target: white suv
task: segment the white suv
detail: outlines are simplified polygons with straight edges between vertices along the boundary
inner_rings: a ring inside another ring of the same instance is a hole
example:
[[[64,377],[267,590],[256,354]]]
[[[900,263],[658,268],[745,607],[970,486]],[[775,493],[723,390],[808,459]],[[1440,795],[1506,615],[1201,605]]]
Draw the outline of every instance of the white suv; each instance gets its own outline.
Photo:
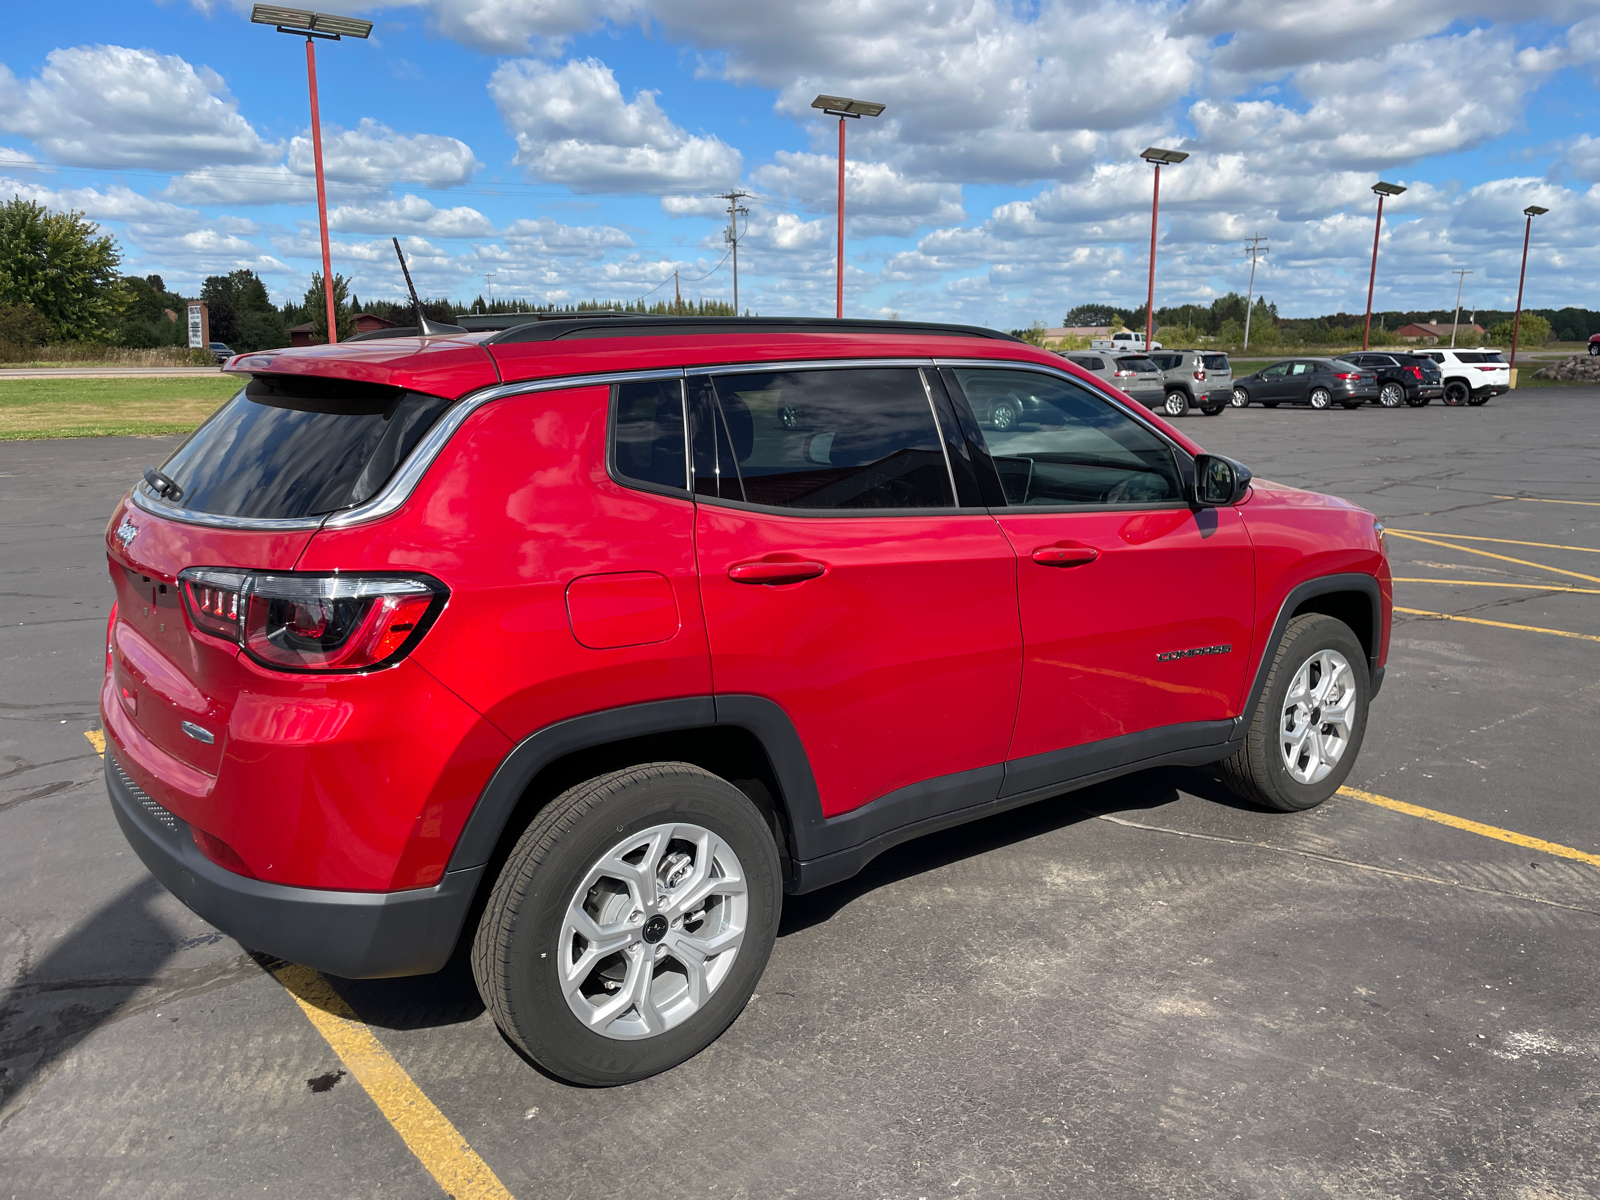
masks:
[[[1414,352],[1418,357],[1429,358],[1440,366],[1444,389],[1443,402],[1447,405],[1483,405],[1493,396],[1504,394],[1510,390],[1510,368],[1501,352],[1481,347],[1474,349],[1433,348],[1421,349]]]

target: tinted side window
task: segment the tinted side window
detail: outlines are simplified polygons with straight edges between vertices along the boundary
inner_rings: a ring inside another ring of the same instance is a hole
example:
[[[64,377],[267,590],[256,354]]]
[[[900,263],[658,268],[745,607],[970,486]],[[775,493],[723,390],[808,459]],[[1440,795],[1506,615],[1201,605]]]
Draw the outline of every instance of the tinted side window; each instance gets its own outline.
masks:
[[[1230,362],[1226,355],[1218,354],[1202,355],[1202,364],[1207,371],[1221,371],[1230,369]]]
[[[715,377],[696,386],[695,492],[762,505],[813,510],[844,510],[955,507],[950,470],[921,373],[915,369],[889,368],[770,372]]]
[[[1277,363],[1263,370],[1260,374],[1265,377],[1276,377],[1286,375],[1289,368],[1290,364],[1286,363]]]
[[[1181,480],[1171,449],[1162,439],[1106,400],[1074,382],[1043,374],[1006,369],[958,368],[950,372],[975,408],[988,396],[1002,393],[1020,396],[1026,400],[1024,417],[1008,430],[984,429],[983,436],[1001,478],[1008,505],[1140,504],[1179,501],[1183,495]]]
[[[684,419],[681,381],[674,379],[616,385],[613,411],[615,416],[613,432],[614,461],[618,474],[630,480],[682,489],[686,486]]]

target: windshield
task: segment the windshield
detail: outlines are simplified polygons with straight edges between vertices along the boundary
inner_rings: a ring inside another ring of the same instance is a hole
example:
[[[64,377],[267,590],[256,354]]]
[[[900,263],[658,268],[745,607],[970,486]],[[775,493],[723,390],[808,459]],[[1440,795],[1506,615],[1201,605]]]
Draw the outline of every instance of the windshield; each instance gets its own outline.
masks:
[[[194,511],[242,518],[287,519],[324,515],[369,499],[380,489],[452,401],[393,388],[335,380],[265,379],[259,376],[220,409],[162,464],[162,471],[183,490],[177,502]]]

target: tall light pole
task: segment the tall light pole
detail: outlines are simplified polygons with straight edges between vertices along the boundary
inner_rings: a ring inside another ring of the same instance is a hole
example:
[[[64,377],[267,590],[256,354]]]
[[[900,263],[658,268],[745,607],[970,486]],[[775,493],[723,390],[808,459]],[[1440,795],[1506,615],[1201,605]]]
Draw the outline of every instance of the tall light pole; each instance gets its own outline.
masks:
[[[1454,269],[1451,273],[1458,274],[1458,295],[1452,325],[1452,335],[1450,344],[1452,348],[1456,346],[1456,339],[1459,322],[1459,312],[1461,305],[1465,274],[1474,273],[1471,269]]]
[[[737,250],[739,238],[737,222],[739,214],[748,215],[748,209],[736,202],[750,194],[731,189],[730,193],[718,194],[718,198],[729,200],[730,225],[725,234],[725,240],[731,244],[731,253],[733,268],[733,300],[734,316],[739,316],[738,287],[738,263]]]
[[[1243,349],[1248,350],[1253,301],[1253,280],[1258,259],[1265,254],[1270,247],[1262,244],[1268,239],[1259,234],[1252,237],[1246,251],[1250,258],[1251,264],[1250,281],[1247,291],[1246,319],[1244,329]]]
[[[367,39],[373,27],[372,21],[258,3],[252,10],[251,22],[275,26],[278,32],[305,37],[316,189],[323,265],[323,277],[329,344],[337,342],[336,310],[331,263],[314,47],[316,39],[341,41],[344,36]]]
[[[864,116],[877,117],[885,110],[886,105],[837,96],[819,95],[812,103],[812,107],[839,117],[837,238],[836,318],[843,318],[844,253],[844,198],[845,180],[846,118],[858,119]]]
[[[1531,233],[1531,222],[1534,217],[1549,212],[1547,208],[1535,205],[1531,205],[1524,210],[1526,220],[1524,245],[1521,268],[1519,275],[1519,287],[1516,311],[1514,316],[1513,339],[1509,366],[1514,380],[1517,348],[1528,250]]]
[[[1374,291],[1376,262],[1378,250],[1384,199],[1388,196],[1397,196],[1409,189],[1403,186],[1385,182],[1379,182],[1373,186],[1372,191],[1379,196],[1372,257],[1363,338],[1363,350],[1367,350],[1369,343],[1371,310]]]
[[[1184,161],[1190,155],[1184,152],[1151,147],[1141,153],[1140,158],[1155,166],[1152,212],[1146,339],[1145,348],[1148,354],[1153,340],[1153,308],[1160,173],[1163,164],[1175,165]]]

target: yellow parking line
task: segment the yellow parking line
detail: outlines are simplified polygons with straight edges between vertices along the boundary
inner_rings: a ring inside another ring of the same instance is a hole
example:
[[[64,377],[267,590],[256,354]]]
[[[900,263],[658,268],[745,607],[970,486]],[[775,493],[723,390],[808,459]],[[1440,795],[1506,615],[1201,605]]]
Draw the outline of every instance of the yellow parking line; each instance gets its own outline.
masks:
[[[104,733],[98,730],[84,731],[84,736],[89,742],[97,755],[103,758],[105,753],[106,741]]]
[[[1413,816],[1555,856],[1600,866],[1600,856],[1493,826],[1345,786],[1338,789],[1338,794]]]
[[[1431,618],[1456,621],[1521,631],[1537,632],[1562,637],[1600,642],[1600,636],[1526,625],[1508,623],[1453,614],[1395,606],[1394,612]]]
[[[1600,554],[1600,549],[1586,547],[1508,539],[1473,536],[1453,533],[1447,534],[1437,534],[1426,531],[1414,531],[1393,529],[1389,532],[1402,533],[1423,536],[1448,537],[1456,540],[1473,541],[1565,550]]]
[[[1537,568],[1542,571],[1578,578],[1589,582],[1600,583],[1600,577],[1569,570],[1548,566],[1539,563],[1513,558],[1487,551],[1459,545],[1411,533],[1404,533],[1394,530],[1387,530],[1388,534],[1407,539],[1518,565]]]
[[[1569,500],[1500,495],[1493,495],[1494,499],[1575,505],[1600,507],[1600,502],[1590,502]]]
[[[1394,577],[1392,583],[1445,584],[1455,586],[1475,586],[1527,590],[1550,591],[1568,593],[1600,595],[1600,589],[1571,587],[1562,585],[1535,583],[1517,583],[1448,579],[1434,579]]]
[[[322,975],[309,967],[282,963],[272,973],[293,997],[309,1020],[339,1056],[409,1148],[445,1192],[456,1200],[513,1200],[512,1195],[441,1111],[434,1105]]]

